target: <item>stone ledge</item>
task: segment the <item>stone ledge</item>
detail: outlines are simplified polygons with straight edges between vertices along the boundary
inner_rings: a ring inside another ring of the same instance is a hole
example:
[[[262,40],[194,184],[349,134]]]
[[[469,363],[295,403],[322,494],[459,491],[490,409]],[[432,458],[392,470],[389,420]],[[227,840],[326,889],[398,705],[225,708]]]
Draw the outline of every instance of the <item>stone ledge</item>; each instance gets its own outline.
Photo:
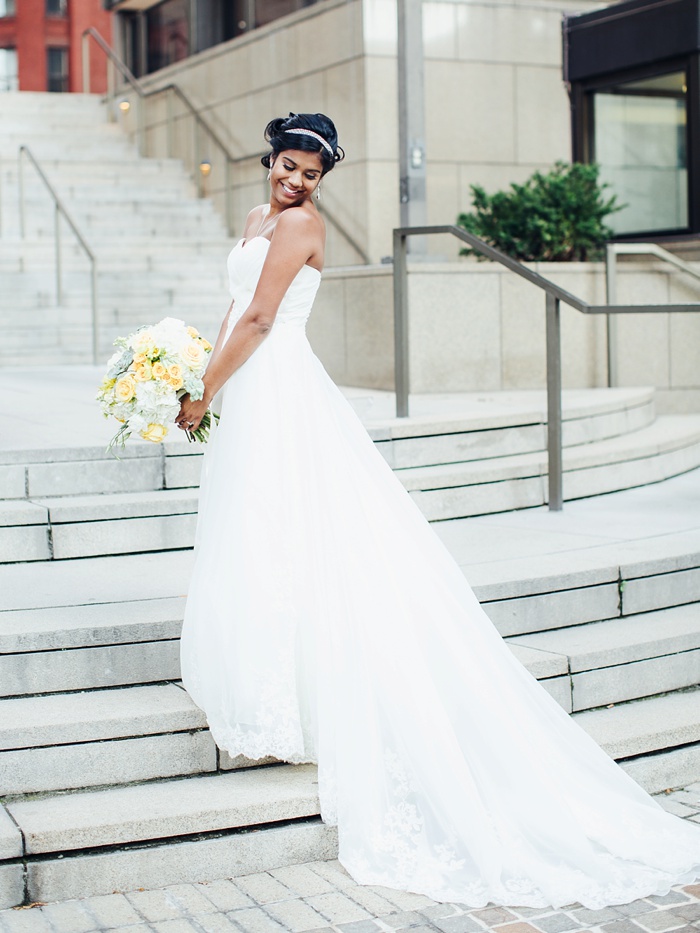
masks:
[[[244,771],[166,781],[12,802],[6,806],[24,834],[26,854],[70,851],[106,845],[114,845],[257,825],[319,815],[316,769],[313,765],[284,765]]]

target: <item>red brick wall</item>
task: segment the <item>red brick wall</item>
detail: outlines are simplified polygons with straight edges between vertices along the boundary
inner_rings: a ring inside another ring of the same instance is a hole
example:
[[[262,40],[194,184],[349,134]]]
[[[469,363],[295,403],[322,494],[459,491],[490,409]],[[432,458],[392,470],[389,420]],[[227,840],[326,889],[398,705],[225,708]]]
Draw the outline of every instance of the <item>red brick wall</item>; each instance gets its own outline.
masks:
[[[103,9],[100,0],[68,0],[67,17],[47,16],[45,12],[45,0],[16,0],[16,16],[0,19],[0,47],[15,47],[17,51],[20,90],[33,91],[47,91],[47,74],[46,49],[50,47],[67,48],[69,55],[69,90],[75,92],[82,92],[81,36],[87,27],[95,27],[110,45],[112,40],[112,15]],[[91,41],[91,91],[101,93],[106,90],[105,55]]]

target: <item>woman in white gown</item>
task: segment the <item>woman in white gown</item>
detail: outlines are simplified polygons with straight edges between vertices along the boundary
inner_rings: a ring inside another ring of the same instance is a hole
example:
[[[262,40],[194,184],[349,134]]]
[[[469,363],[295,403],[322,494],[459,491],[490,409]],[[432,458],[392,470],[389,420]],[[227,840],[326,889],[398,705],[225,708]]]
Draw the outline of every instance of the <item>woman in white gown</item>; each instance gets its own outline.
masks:
[[[462,573],[390,469],[306,342],[305,325],[322,275],[324,226],[311,198],[323,176],[342,156],[333,122],[321,114],[294,114],[268,124],[270,201],[249,214],[244,236],[227,259],[233,301],[205,375],[206,393],[202,402],[183,401],[179,426],[195,428],[217,391],[222,395],[221,422],[205,455],[194,571],[181,639],[182,682],[206,715],[216,743],[233,755],[318,763],[321,818],[339,826],[339,859],[358,882],[391,886],[470,905],[562,906],[576,901],[594,909],[668,891],[671,885],[700,877],[700,827],[665,813],[555,702],[513,656],[478,603]]]

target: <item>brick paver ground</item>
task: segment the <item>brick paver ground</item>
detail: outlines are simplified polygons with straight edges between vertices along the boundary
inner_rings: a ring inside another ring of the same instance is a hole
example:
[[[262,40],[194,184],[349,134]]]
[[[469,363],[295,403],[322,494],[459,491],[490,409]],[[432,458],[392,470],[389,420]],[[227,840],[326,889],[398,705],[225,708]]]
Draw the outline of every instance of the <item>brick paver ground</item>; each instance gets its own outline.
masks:
[[[387,933],[409,929],[414,933],[696,933],[700,928],[700,883],[676,887],[664,897],[649,897],[629,904],[593,911],[574,904],[558,910],[491,906],[477,909],[457,904],[439,904],[424,896],[382,888],[356,885],[336,860],[292,866],[238,878],[191,884],[178,884],[152,890],[139,890],[1,910],[0,933],[90,933],[107,930],[122,933],[321,933]],[[660,803],[676,815],[700,823],[700,782],[681,789],[656,796]]]

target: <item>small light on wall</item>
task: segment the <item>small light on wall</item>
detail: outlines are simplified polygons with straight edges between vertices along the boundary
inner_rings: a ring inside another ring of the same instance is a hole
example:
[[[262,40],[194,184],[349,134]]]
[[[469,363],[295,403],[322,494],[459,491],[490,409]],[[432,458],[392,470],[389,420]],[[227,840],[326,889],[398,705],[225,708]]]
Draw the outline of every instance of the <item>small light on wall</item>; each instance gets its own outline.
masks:
[[[125,114],[130,110],[130,101],[126,99],[119,100],[118,106],[120,111]]]
[[[411,148],[411,167],[414,169],[419,169],[423,167],[423,149],[419,146],[415,146]]]
[[[209,160],[205,159],[200,162],[199,167],[200,172],[204,178],[208,177],[210,175],[212,168],[211,162]]]
[[[687,93],[687,85],[684,83],[682,87],[682,93]]]

